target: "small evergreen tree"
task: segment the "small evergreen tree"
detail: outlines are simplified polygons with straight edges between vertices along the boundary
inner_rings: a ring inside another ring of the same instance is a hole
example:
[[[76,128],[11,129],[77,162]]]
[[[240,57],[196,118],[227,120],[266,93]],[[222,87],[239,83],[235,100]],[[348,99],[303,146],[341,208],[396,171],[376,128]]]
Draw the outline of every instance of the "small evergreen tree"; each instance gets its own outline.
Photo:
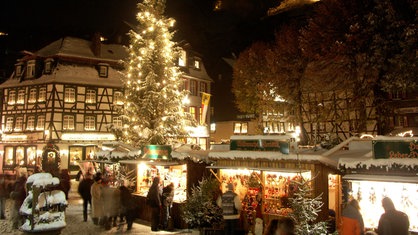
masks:
[[[170,29],[174,25],[174,20],[163,15],[165,10],[165,0],[146,0],[138,4],[139,13],[137,14],[138,26],[129,32],[130,38],[130,44],[128,49],[129,55],[123,80],[124,86],[124,105],[121,111],[124,127],[113,127],[114,131],[121,140],[135,147],[139,147],[145,144],[151,144],[160,145],[171,144],[178,139],[188,135],[187,127],[194,125],[192,115],[183,111],[183,101],[187,93],[181,87],[182,82],[181,73],[175,62],[179,49],[171,40],[172,36]]]
[[[293,211],[290,215],[296,221],[295,233],[299,235],[314,235],[327,234],[327,226],[326,222],[322,222],[314,223],[317,218],[318,214],[321,210],[323,204],[321,200],[322,194],[316,197],[312,197],[312,189],[310,185],[312,180],[306,180],[301,176],[296,180],[292,181],[293,186],[296,187],[294,194],[292,198],[290,198],[290,204]]]

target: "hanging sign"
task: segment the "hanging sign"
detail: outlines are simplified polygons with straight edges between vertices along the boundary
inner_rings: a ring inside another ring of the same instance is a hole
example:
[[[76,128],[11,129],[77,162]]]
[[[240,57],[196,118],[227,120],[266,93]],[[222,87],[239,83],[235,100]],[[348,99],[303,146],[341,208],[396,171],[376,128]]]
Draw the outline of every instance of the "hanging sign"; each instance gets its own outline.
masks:
[[[170,145],[145,145],[144,147],[143,145],[142,151],[143,155],[142,158],[144,158],[156,160],[167,160],[171,159],[171,153],[172,149]]]
[[[247,139],[249,140],[241,139],[232,139],[230,143],[230,150],[242,150],[263,151],[278,151],[283,153],[284,154],[289,154],[289,143],[288,141],[280,140],[258,139]]]
[[[373,154],[375,159],[381,159],[400,158],[404,159],[411,158],[418,158],[418,142],[415,140],[397,140],[393,141],[381,140],[372,141],[373,149]]]

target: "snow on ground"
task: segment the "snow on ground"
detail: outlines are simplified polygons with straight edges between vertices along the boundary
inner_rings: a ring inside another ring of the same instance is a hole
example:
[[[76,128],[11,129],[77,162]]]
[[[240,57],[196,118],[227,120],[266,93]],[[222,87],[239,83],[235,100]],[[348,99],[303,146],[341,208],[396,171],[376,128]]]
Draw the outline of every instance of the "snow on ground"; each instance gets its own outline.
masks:
[[[82,208],[82,200],[77,192],[78,182],[76,181],[71,181],[72,184],[68,202],[69,204],[67,208],[65,213],[66,221],[67,226],[62,230],[61,235],[67,235],[82,234],[87,235],[110,234],[131,234],[138,235],[159,234],[163,235],[170,234],[191,234],[191,231],[187,230],[177,230],[172,232],[162,231],[152,233],[148,223],[140,221],[136,221],[133,225],[132,230],[128,231],[126,229],[126,224],[124,224],[122,228],[115,227],[108,231],[98,226],[94,225],[91,219],[89,213],[89,220],[86,222],[83,221]],[[6,205],[6,220],[0,220],[0,234],[17,235],[23,235],[26,234],[20,231],[12,229],[10,218],[11,211],[10,211],[13,204],[12,200],[8,199]],[[35,235],[42,234],[40,233],[32,233]]]

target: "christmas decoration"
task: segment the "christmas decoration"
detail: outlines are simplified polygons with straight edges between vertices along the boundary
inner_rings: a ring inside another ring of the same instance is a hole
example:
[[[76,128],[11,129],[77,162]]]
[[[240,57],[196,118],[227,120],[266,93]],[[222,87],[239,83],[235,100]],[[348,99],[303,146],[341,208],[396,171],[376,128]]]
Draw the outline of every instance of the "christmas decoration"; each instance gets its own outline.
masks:
[[[129,32],[130,38],[130,44],[128,49],[129,55],[123,80],[124,86],[124,105],[120,112],[124,122],[124,127],[112,127],[120,139],[133,146],[138,147],[145,144],[158,145],[173,144],[180,138],[186,137],[188,133],[187,127],[195,126],[195,121],[191,114],[184,112],[182,103],[187,94],[181,87],[182,82],[180,70],[175,63],[179,49],[171,39],[173,33],[169,30],[174,24],[174,20],[163,15],[165,8],[165,0],[145,0],[137,5],[139,10],[137,17],[139,25]]]

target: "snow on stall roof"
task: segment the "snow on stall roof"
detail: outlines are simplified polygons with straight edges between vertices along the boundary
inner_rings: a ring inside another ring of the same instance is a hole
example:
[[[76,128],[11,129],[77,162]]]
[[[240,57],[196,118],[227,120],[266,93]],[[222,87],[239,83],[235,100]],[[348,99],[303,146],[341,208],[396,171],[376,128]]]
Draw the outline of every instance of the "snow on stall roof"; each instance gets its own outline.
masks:
[[[43,192],[39,195],[38,200],[38,204],[36,205],[36,209],[40,210],[39,209],[47,206],[48,205],[55,205],[60,204],[67,205],[67,201],[64,192],[60,190],[52,190],[54,191],[44,192]]]
[[[32,231],[30,219],[29,221],[28,218],[23,225],[22,224],[21,228],[23,231],[36,232],[44,232],[51,231],[63,228],[66,226],[65,217],[65,213],[63,212],[45,212],[44,214],[40,215],[39,219],[48,219],[46,220],[40,221],[42,220],[36,221],[35,221],[33,230]]]
[[[51,177],[53,176],[49,173],[37,173],[30,176],[29,177],[26,182],[27,184],[31,183],[34,185],[32,186],[42,187],[40,186],[44,187],[47,185],[57,185],[61,182],[60,181],[57,177]]]
[[[28,215],[32,214],[32,204],[33,194],[32,190],[30,190],[23,203],[19,210],[20,213],[24,215]]]
[[[51,179],[52,177],[53,176],[49,173],[45,173],[43,172],[41,173],[37,173],[33,174],[30,176],[28,178],[26,182],[27,184],[32,183],[36,180],[41,179]]]

